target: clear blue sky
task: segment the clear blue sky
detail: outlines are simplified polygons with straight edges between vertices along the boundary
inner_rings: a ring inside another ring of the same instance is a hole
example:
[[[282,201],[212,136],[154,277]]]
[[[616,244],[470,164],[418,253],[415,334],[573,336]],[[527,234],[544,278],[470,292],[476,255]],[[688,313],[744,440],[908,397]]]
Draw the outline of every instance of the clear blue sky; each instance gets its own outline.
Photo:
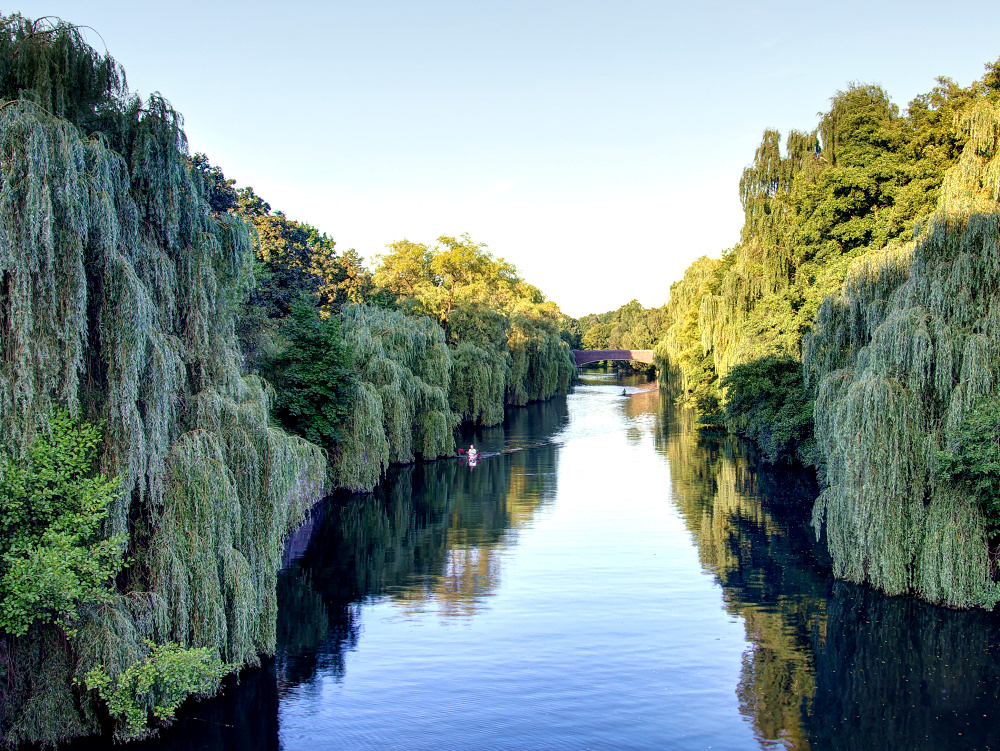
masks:
[[[106,48],[125,66],[131,87],[142,95],[159,90],[184,114],[192,151],[205,151],[225,172],[294,218],[308,221],[369,258],[397,239],[431,242],[439,235],[467,233],[516,266],[571,316],[612,309],[635,297],[647,306],[661,304],[689,262],[701,254],[716,255],[737,241],[742,217],[737,194],[738,180],[766,127],[811,129],[835,92],[853,81],[882,84],[902,108],[943,74],[964,85],[982,76],[984,63],[1000,57],[1000,1],[799,3],[592,1],[390,2],[386,1],[243,3],[30,0],[16,9],[28,16],[54,15],[95,28],[87,39]]]

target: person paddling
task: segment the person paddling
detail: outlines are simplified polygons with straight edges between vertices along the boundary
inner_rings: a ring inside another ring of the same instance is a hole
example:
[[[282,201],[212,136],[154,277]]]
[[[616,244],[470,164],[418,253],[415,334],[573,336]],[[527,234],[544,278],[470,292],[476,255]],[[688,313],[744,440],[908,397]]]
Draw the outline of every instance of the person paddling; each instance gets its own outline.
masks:
[[[474,461],[478,457],[478,453],[474,446],[470,444],[467,454],[468,458]]]

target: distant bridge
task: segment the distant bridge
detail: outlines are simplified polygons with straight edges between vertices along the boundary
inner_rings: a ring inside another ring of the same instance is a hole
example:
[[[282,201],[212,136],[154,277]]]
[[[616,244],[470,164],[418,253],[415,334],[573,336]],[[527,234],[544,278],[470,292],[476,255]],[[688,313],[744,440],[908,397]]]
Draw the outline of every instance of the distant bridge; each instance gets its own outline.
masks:
[[[615,350],[572,350],[578,367],[588,363],[602,361],[633,361],[648,364],[654,364],[653,350],[630,350],[619,349]]]

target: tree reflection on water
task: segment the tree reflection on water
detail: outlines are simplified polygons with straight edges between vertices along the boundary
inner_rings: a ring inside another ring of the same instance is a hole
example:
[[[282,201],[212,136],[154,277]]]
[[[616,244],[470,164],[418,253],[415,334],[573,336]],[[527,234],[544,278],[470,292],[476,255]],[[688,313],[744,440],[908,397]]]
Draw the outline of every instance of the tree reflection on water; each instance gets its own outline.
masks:
[[[1000,715],[1000,621],[990,613],[948,611],[905,597],[887,597],[867,588],[831,580],[825,546],[815,539],[809,521],[816,490],[810,475],[796,469],[760,465],[749,449],[730,440],[700,437],[690,413],[663,405],[657,448],[669,457],[675,502],[698,545],[702,565],[715,574],[723,589],[726,610],[744,621],[747,639],[738,691],[741,712],[750,720],[761,748],[813,749],[999,749],[997,722]]]
[[[720,583],[724,609],[744,625],[746,642],[736,694],[739,706],[762,748],[858,750],[878,749],[998,749],[1000,710],[1000,619],[991,613],[945,611],[904,597],[890,598],[866,588],[831,580],[823,541],[816,541],[809,522],[816,486],[808,472],[760,466],[751,451],[727,438],[700,436],[690,413],[676,409],[654,388],[623,398],[609,390],[601,409],[622,409],[633,427],[643,422],[655,427],[656,450],[669,461],[673,503],[695,542],[702,567]],[[485,608],[500,584],[505,552],[555,494],[557,460],[566,420],[565,399],[512,411],[506,426],[465,435],[487,455],[474,470],[454,460],[396,468],[374,494],[330,498],[290,548],[278,583],[277,658],[229,683],[223,697],[188,707],[174,728],[143,749],[240,748],[268,751],[279,748],[279,705],[290,693],[322,692],[322,676],[343,677],[345,655],[358,644],[362,607],[374,601],[386,603],[403,617],[433,612],[443,619],[466,619]],[[698,717],[684,719],[696,729]]]
[[[504,427],[477,431],[470,437],[486,456],[473,470],[459,461],[440,461],[393,468],[374,493],[333,497],[322,507],[311,531],[311,541],[305,552],[279,575],[278,676],[283,687],[309,682],[317,673],[342,676],[344,653],[357,643],[358,604],[383,598],[397,604],[402,615],[435,612],[443,618],[470,617],[482,608],[500,581],[500,552],[512,542],[517,530],[529,522],[539,506],[555,497],[556,445],[546,441],[566,422],[565,400],[555,400],[511,411]]]

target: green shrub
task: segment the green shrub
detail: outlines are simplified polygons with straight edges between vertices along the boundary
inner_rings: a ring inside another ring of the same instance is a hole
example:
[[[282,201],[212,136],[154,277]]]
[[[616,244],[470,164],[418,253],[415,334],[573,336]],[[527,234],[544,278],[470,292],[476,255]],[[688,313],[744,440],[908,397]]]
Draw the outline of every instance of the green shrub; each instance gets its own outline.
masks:
[[[217,693],[222,678],[231,668],[218,659],[209,648],[184,648],[174,642],[161,645],[149,643],[150,653],[146,658],[130,666],[113,679],[102,665],[88,672],[85,679],[86,687],[95,691],[106,702],[109,712],[119,723],[115,731],[116,740],[129,740],[146,735],[149,712],[159,723],[167,723],[172,720],[177,709],[189,695],[206,696]]]
[[[815,451],[815,441],[813,435],[813,403],[805,392],[801,363],[791,358],[768,356],[733,367],[721,383],[726,390],[725,417],[730,430],[755,442],[768,463],[800,461],[804,464],[812,464]]]
[[[938,453],[939,470],[942,477],[967,491],[978,500],[984,514],[990,536],[995,538],[1000,532],[1000,402],[995,399],[987,399],[979,402],[956,427],[947,433],[947,449]]]
[[[54,622],[71,634],[81,606],[109,601],[114,595],[111,583],[123,564],[125,540],[123,535],[107,537],[103,528],[110,506],[119,494],[120,480],[105,477],[94,469],[102,434],[97,426],[76,422],[63,410],[52,415],[49,433],[34,440],[22,462],[0,454],[0,545],[3,551],[0,560],[0,631],[22,637],[35,622]]]

